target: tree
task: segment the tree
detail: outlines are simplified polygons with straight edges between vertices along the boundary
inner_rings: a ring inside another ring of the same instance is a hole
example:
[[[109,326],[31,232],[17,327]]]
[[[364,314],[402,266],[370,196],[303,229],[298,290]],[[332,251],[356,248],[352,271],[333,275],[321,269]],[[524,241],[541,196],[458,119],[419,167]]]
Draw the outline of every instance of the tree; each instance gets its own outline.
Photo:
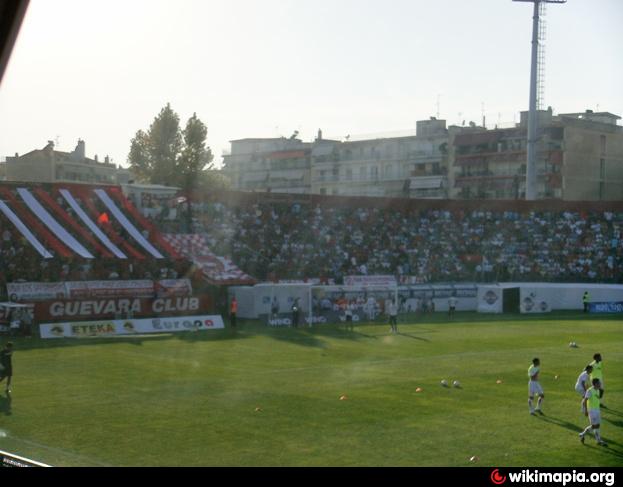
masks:
[[[177,174],[180,181],[180,185],[187,196],[187,225],[188,231],[192,231],[192,217],[191,196],[198,186],[198,182],[201,174],[207,166],[210,170],[213,156],[210,148],[205,146],[207,135],[207,127],[197,117],[196,112],[188,121],[184,130],[183,137],[183,148],[177,164]]]
[[[179,116],[172,109],[169,102],[154,119],[147,133],[140,129],[132,140],[128,160],[131,170],[143,181],[155,184],[171,184],[172,179],[175,179],[177,162],[182,148],[182,137],[179,126]]]
[[[210,167],[201,172],[197,181],[197,190],[202,193],[210,193],[221,190],[226,190],[231,189],[231,182],[229,177],[225,176],[222,171]]]
[[[149,141],[148,136],[144,131],[139,130],[131,141],[131,145],[130,152],[128,156],[128,161],[130,164],[132,172],[137,176],[139,180],[146,181],[150,181],[151,171],[151,165],[148,148]]]
[[[191,231],[192,215],[190,200],[193,193],[212,191],[229,187],[229,180],[218,171],[214,170],[212,165],[213,155],[210,148],[206,146],[207,134],[207,127],[194,113],[187,123],[183,131],[180,130],[179,117],[168,103],[154,119],[147,132],[139,130],[131,141],[131,145],[128,160],[131,169],[140,181],[180,187],[187,198],[187,220],[188,230]]]

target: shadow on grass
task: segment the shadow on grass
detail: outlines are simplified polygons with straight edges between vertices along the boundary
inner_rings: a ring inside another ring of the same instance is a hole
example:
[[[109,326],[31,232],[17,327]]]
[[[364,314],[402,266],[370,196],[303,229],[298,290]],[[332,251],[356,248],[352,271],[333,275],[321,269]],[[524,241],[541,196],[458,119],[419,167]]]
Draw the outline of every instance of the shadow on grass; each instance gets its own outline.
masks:
[[[11,405],[12,401],[11,394],[6,392],[6,396],[0,396],[0,413],[4,414],[4,415],[8,416],[12,414]]]
[[[407,333],[399,332],[398,331],[398,335],[410,338],[427,342],[432,342],[429,339],[413,335]]]
[[[285,329],[268,327],[257,320],[240,320],[237,330],[228,326],[224,329],[171,333],[164,331],[158,334],[125,335],[113,337],[58,338],[52,339],[28,338],[17,337],[11,339],[16,345],[16,350],[24,350],[46,348],[58,348],[89,345],[99,345],[125,343],[140,347],[145,342],[176,339],[190,342],[203,341],[237,340],[255,335],[263,335],[279,340],[288,341],[306,346],[324,347],[323,341],[315,337],[327,337],[352,340],[373,339],[387,334],[363,333],[360,329],[365,327],[383,329],[387,324],[384,319],[357,324],[353,330],[346,330],[339,324],[326,324],[316,325],[312,328]],[[544,314],[524,315],[520,314],[492,315],[471,312],[457,312],[454,318],[449,319],[446,312],[440,312],[424,315],[413,313],[401,315],[403,325],[410,333],[401,332],[400,335],[414,339],[429,342],[431,341],[421,337],[421,333],[436,333],[440,331],[435,325],[465,325],[490,323],[497,326],[501,321],[537,322],[563,320],[595,320],[595,315],[586,314],[580,311],[563,311]],[[599,315],[600,321],[623,321],[620,316]],[[623,416],[619,411],[606,410],[615,415]]]
[[[606,454],[614,456],[618,458],[623,458],[623,445],[617,442],[604,437],[602,438],[608,445],[608,447],[599,446],[595,445],[595,446],[585,443],[584,445],[588,448],[594,449]],[[582,432],[584,429],[572,423],[553,417],[545,415],[546,416],[536,416],[537,419],[572,431],[578,433]],[[586,442],[590,440],[587,436]]]
[[[309,347],[326,348],[326,345],[324,341],[320,340],[314,335],[313,330],[306,328],[288,328],[284,330],[280,329],[273,332],[264,333],[264,335],[276,340],[281,341],[289,342],[293,344]]]
[[[623,448],[623,444],[608,438],[607,436],[604,436],[603,439],[609,446],[615,446],[619,448]],[[622,454],[623,454],[623,452],[619,452]]]
[[[213,341],[215,342],[229,340],[237,340],[250,338],[251,334],[247,333],[243,327],[236,328],[228,328],[217,330],[205,330],[181,332],[172,334],[168,337],[171,338],[191,342],[198,342]]]
[[[385,334],[380,331],[386,329],[386,324],[374,323],[355,325],[352,330],[344,327],[343,324],[328,324],[316,325],[312,328],[305,327],[301,328],[268,328],[264,327],[261,329],[254,328],[252,331],[258,335],[263,335],[277,340],[290,342],[307,346],[314,346],[326,348],[326,342],[319,339],[324,338],[356,341],[373,339],[376,340],[380,337],[390,336],[389,328]],[[408,333],[399,332],[397,335],[423,341],[430,342],[430,340]],[[361,330],[365,327],[367,332],[371,326],[380,332],[378,333],[365,333]]]
[[[607,447],[595,445],[588,444],[588,438],[584,445],[585,447],[598,452],[616,457],[616,458],[623,459],[623,452],[620,448],[622,446],[618,443],[614,442],[605,437],[602,437],[603,439],[608,445]],[[618,448],[612,448],[612,445],[616,445]]]
[[[345,328],[342,324],[334,325],[322,325],[314,328],[314,333],[325,336],[330,336],[331,338],[346,339],[355,339],[365,338],[377,340],[380,337],[392,336],[388,323],[382,322],[369,322],[357,325],[351,330]],[[411,324],[407,325],[405,323],[404,327],[411,331],[435,332],[437,330],[426,329],[422,329]],[[398,331],[397,335],[430,342],[430,340],[411,334]],[[368,329],[372,328],[372,333],[365,333],[361,330],[365,328]]]
[[[374,325],[376,331],[380,333],[368,334],[359,330],[363,327],[356,327],[352,330],[348,330],[340,327],[324,328],[317,328],[313,331],[322,336],[329,336],[332,338],[357,340],[363,338],[372,339],[376,340],[380,337],[393,336],[387,324],[375,324],[364,325],[368,328]],[[409,333],[399,331],[394,335],[430,342],[431,340]],[[420,329],[409,326],[409,331],[420,331]]]
[[[361,330],[362,326],[357,324],[353,329],[347,329],[341,324],[324,324],[320,325],[314,325],[314,327],[292,328],[270,328],[262,330],[257,330],[257,335],[264,335],[282,341],[290,341],[297,344],[312,345],[326,348],[326,343],[319,338],[328,338],[342,340],[358,341],[371,339],[376,340],[378,336],[362,332]]]
[[[551,416],[543,415],[537,415],[536,418],[540,420],[572,431],[579,433],[583,431],[583,429],[575,424]]]
[[[611,424],[616,427],[623,428],[623,420],[612,420],[608,418],[602,418],[603,421]]]
[[[173,339],[189,341],[215,341],[248,338],[244,333],[239,333],[235,330],[228,328],[217,330],[186,331],[173,333],[164,331],[161,333],[111,336],[101,337],[59,338],[49,339],[31,338],[24,338],[18,337],[12,339],[16,351],[23,351],[35,349],[61,348],[94,345],[104,345],[125,343],[136,346],[142,346],[144,342],[164,341]]]
[[[362,337],[376,340],[378,336],[366,334],[362,332],[353,330],[352,330],[348,332],[353,333]]]
[[[612,409],[602,406],[602,413],[605,414],[611,414],[615,416],[622,417],[623,417],[623,413],[617,410]]]

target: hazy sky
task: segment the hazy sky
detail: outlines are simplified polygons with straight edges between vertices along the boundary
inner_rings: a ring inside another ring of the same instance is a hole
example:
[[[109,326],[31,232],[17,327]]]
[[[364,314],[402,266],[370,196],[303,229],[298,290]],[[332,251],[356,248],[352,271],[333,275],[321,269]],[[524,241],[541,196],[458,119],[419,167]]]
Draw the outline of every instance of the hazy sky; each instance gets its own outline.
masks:
[[[532,4],[498,0],[32,0],[0,91],[0,158],[40,148],[58,137],[58,149],[72,151],[79,137],[85,140],[88,157],[110,155],[115,163],[126,165],[130,140],[138,129],[147,129],[156,114],[168,101],[180,116],[182,125],[195,111],[208,127],[208,141],[218,162],[229,141],[236,138],[288,136],[298,129],[304,140],[312,139],[320,127],[325,137],[380,133],[413,129],[416,121],[438,114],[450,123],[482,119],[482,103],[488,125],[513,122],[528,103]],[[597,109],[623,115],[623,0],[569,0],[567,4],[547,6],[546,77],[545,106],[551,105],[556,113]]]

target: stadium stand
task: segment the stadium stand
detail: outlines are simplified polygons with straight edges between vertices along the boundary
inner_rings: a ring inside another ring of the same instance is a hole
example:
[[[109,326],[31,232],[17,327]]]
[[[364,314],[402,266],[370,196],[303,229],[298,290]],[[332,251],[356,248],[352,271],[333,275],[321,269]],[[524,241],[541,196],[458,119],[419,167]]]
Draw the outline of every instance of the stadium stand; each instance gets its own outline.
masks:
[[[116,245],[121,247],[126,251],[128,255],[140,260],[145,259],[145,256],[135,249],[131,243],[120,234],[121,230],[117,224],[109,220],[107,213],[105,214],[102,208],[98,206],[88,186],[83,186],[75,185],[68,189],[69,194],[75,194],[80,197],[80,201],[85,205],[91,217],[100,224],[100,228],[112,241]],[[106,220],[102,219],[102,216],[106,216]]]
[[[0,188],[0,297],[7,299],[6,284],[25,282],[41,283],[96,280],[173,279],[180,277],[192,277],[195,270],[190,261],[184,258],[167,243],[155,227],[144,229],[124,213],[133,214],[131,205],[117,187],[101,187],[77,185],[4,184]],[[138,243],[146,250],[144,255],[133,247]],[[106,210],[106,218],[98,220]]]
[[[11,187],[0,186],[0,196],[6,199],[5,203],[11,207],[15,215],[28,227],[39,235],[43,244],[49,246],[52,251],[63,257],[68,257],[72,256],[72,252],[63,244],[42,224],[38,220],[17,198]]]
[[[248,284],[253,284],[257,281],[242,271],[230,260],[216,255],[210,251],[207,241],[207,236],[200,234],[164,234],[163,237],[177,252],[192,261],[195,266],[201,271],[207,282],[215,285]]]
[[[228,192],[194,205],[195,230],[205,235],[207,245],[214,254],[228,257],[246,273],[259,280],[276,280],[320,278],[321,282],[330,279],[339,284],[345,275],[390,274],[397,276],[401,282],[456,282],[535,281],[616,283],[623,280],[623,204],[617,203],[544,201],[538,202],[508,201],[434,201],[370,198],[357,198],[237,193]],[[175,221],[158,221],[161,228],[169,233],[181,231],[185,217],[183,204]]]
[[[97,242],[89,230],[78,224],[76,220],[72,219],[64,208],[56,201],[52,197],[49,193],[41,188],[34,188],[34,193],[46,207],[52,210],[56,216],[60,218],[66,228],[70,228],[84,240],[89,243],[98,253],[107,258],[113,257],[113,254],[106,248]]]
[[[121,204],[123,209],[126,210],[129,214],[139,225],[148,230],[150,239],[154,240],[167,253],[175,258],[179,258],[180,256],[176,249],[162,236],[158,230],[149,220],[142,216],[136,208],[121,192],[118,188],[114,187],[110,188],[109,192],[117,202]]]
[[[144,217],[118,187],[69,184],[48,185],[3,183],[0,187],[0,234],[3,238],[0,250],[1,284],[23,281],[44,282],[98,279],[162,279],[196,275],[209,285],[251,284],[258,281],[311,280],[340,284],[347,275],[394,275],[403,283],[530,281],[618,283],[623,281],[623,203],[604,203],[441,201],[258,194],[227,192],[211,194],[208,199],[193,203],[193,234],[185,233],[186,205],[180,197],[175,219]],[[51,230],[60,227],[66,233],[59,239]]]

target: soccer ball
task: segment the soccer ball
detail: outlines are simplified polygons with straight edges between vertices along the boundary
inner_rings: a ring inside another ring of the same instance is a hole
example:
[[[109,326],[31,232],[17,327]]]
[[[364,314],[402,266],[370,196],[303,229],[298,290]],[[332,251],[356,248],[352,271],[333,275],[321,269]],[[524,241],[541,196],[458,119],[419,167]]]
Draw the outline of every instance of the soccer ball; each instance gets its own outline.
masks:
[[[459,388],[461,384],[460,383],[458,380],[454,380],[456,381],[453,381],[453,386],[458,388],[458,386]]]
[[[440,382],[443,387],[448,387],[448,381],[444,379],[445,380],[441,380],[441,382]]]

